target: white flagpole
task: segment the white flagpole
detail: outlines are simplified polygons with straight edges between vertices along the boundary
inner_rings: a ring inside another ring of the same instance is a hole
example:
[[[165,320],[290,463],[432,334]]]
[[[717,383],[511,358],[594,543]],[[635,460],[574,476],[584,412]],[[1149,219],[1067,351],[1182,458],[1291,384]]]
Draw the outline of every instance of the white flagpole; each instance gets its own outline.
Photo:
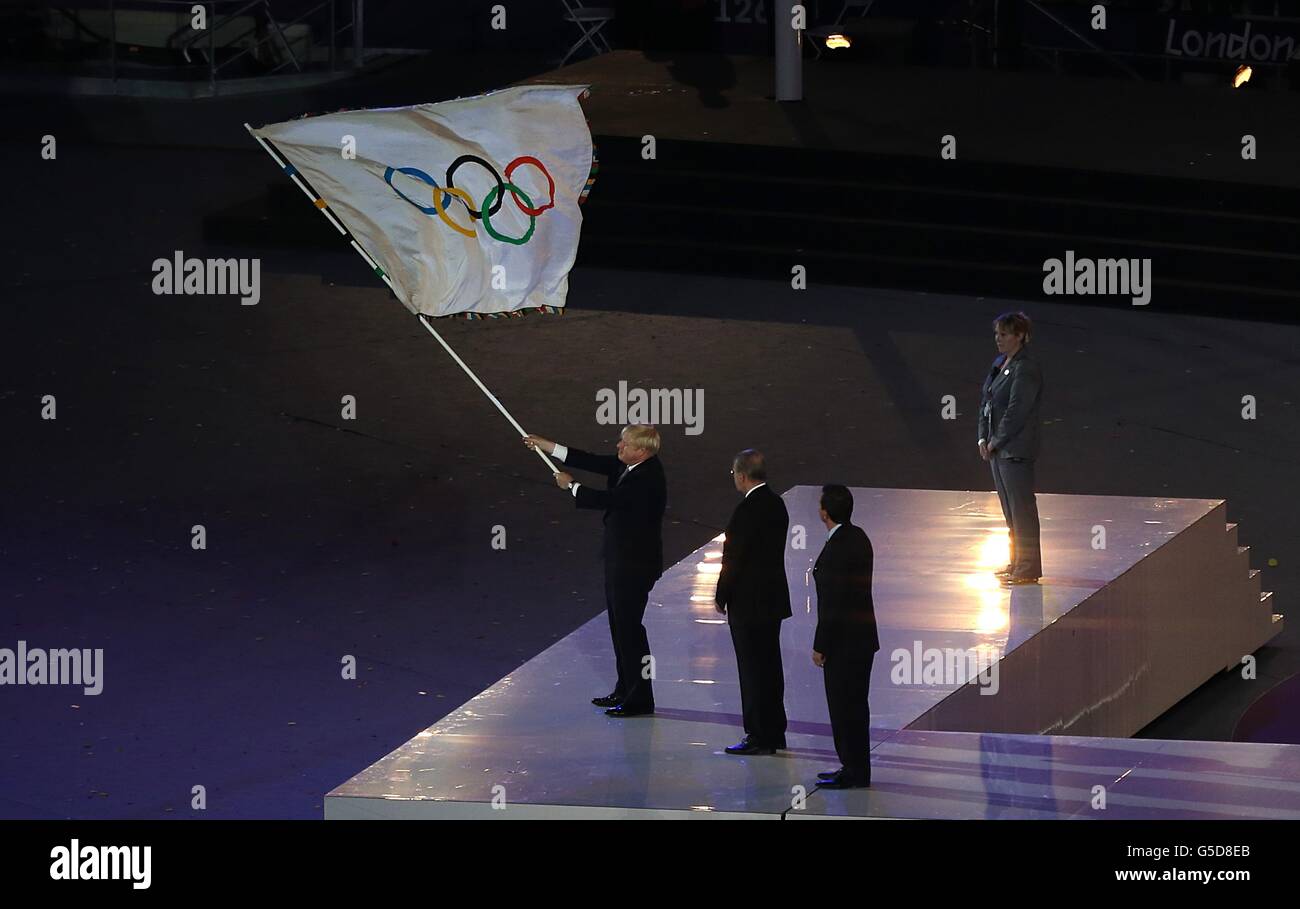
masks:
[[[245,127],[251,135],[286,173],[340,233],[349,238],[352,246],[397,297],[397,291],[388,275],[346,230],[321,199],[317,198],[289,165],[278,156],[268,143],[254,133],[251,126],[245,122]],[[421,323],[522,437],[528,435],[520,425],[470,368],[433,327],[426,316],[421,313],[417,316]],[[554,475],[560,473],[553,461],[539,448],[533,448]]]
[[[423,314],[419,314],[419,320],[451,357],[464,371],[498,410],[511,424],[522,437],[528,435],[520,425],[470,368],[433,327],[428,318]],[[539,448],[533,449],[547,465],[554,475],[559,473],[558,469],[548,456]]]

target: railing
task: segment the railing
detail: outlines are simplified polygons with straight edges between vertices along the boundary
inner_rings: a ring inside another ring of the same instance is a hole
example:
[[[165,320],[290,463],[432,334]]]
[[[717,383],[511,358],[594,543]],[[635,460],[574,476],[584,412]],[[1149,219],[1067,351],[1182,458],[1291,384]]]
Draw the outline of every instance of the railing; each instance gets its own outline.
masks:
[[[1138,80],[1142,79],[1141,75],[1121,60],[1115,52],[1109,51],[1101,47],[1068,23],[1061,19],[1045,8],[1036,0],[1020,0],[1030,9],[1035,11],[1057,26],[1061,30],[1083,45],[1084,49],[1078,49],[1077,52],[1088,52],[1100,56],[1109,63],[1132,78]]]
[[[818,25],[808,31],[810,36],[828,36],[851,10],[865,8],[874,14],[881,7],[883,16],[913,17],[939,27],[946,37],[958,37],[969,50],[971,67],[1006,65],[1007,57],[1021,51],[1059,72],[1064,57],[1091,57],[1106,67],[1132,79],[1171,77],[1175,67],[1200,66],[1215,68],[1231,62],[1241,62],[1274,75],[1282,82],[1286,69],[1300,61],[1300,52],[1288,60],[1248,59],[1206,56],[1181,56],[1176,52],[1157,52],[1152,48],[1110,46],[1085,24],[1096,14],[1092,0],[891,0],[847,0],[804,0]],[[1283,37],[1300,49],[1300,0],[1134,0],[1106,1],[1107,13],[1140,31],[1142,26],[1164,18],[1196,21],[1268,24],[1284,27]],[[1035,40],[1024,40],[1019,33],[1036,32]]]
[[[1039,0],[988,0],[992,5],[992,33],[989,39],[993,65],[999,64],[998,8],[1000,4],[1018,3],[1053,24],[1064,34],[1073,40],[1072,44],[1062,45],[1022,42],[1019,48],[1033,54],[1056,71],[1060,70],[1062,56],[1077,55],[1091,56],[1102,60],[1114,68],[1135,79],[1144,78],[1130,63],[1151,64],[1147,69],[1150,74],[1161,72],[1166,82],[1171,76],[1173,67],[1178,64],[1211,66],[1229,62],[1225,59],[1202,57],[1191,59],[1168,54],[1103,48],[1078,29],[1056,15]],[[1274,0],[1272,14],[1239,11],[1254,5],[1246,4],[1217,15],[1225,20],[1241,22],[1272,22],[1300,26],[1300,17],[1283,15],[1281,0]],[[1251,67],[1272,71],[1280,84],[1290,61],[1245,60]],[[1184,10],[1177,8],[1155,14],[1176,16],[1183,12],[1190,12],[1194,15],[1211,15],[1209,5],[1203,10]]]
[[[363,0],[322,0],[295,14],[311,0],[197,0],[50,0],[16,4],[69,22],[77,48],[88,38],[91,45],[108,45],[108,77],[115,83],[125,76],[119,54],[120,21],[126,14],[161,13],[186,19],[188,23],[174,30],[164,41],[161,48],[176,51],[185,64],[192,64],[196,55],[205,66],[209,90],[215,95],[219,78],[230,73],[230,66],[251,59],[268,64],[258,75],[277,74],[291,67],[296,74],[310,70],[336,72],[340,65],[340,37],[352,33],[351,67],[359,70],[364,64]],[[82,20],[92,13],[107,25],[97,32]],[[291,20],[278,18],[275,12],[288,6],[294,7]],[[322,46],[328,50],[328,62],[313,59]],[[199,8],[204,16],[203,28],[192,27]],[[292,36],[294,26],[307,26],[300,36]]]

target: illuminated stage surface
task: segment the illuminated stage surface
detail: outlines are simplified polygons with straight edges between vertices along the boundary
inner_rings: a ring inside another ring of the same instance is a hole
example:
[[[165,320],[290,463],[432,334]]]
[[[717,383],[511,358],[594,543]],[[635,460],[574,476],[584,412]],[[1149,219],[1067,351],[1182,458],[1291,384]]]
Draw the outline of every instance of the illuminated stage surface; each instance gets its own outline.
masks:
[[[788,548],[786,562],[795,614],[782,628],[789,748],[773,756],[736,758],[721,751],[742,737],[738,683],[729,631],[711,604],[721,540],[713,540],[669,569],[653,590],[645,621],[657,663],[655,717],[612,720],[588,702],[612,686],[612,663],[607,620],[598,616],[326,796],[326,818],[727,817],[1029,818],[1300,817],[1300,746],[1125,739],[1217,672],[1236,664],[1282,629],[1218,500],[1039,495],[1046,576],[1041,585],[1003,590],[989,572],[1005,562],[1005,533],[994,493],[856,488],[854,521],[868,532],[875,550],[874,598],[881,639],[871,686],[873,786],[870,790],[815,790],[816,772],[837,767],[820,672],[809,660],[816,613],[809,571],[826,535],[816,516],[817,488],[795,487],[784,494],[793,525],[806,527],[806,549]],[[926,655],[926,651],[993,657],[997,694],[985,695],[972,674],[989,663],[952,664],[957,675],[899,677],[902,653]],[[1105,787],[1105,809],[1098,808],[1097,786]]]

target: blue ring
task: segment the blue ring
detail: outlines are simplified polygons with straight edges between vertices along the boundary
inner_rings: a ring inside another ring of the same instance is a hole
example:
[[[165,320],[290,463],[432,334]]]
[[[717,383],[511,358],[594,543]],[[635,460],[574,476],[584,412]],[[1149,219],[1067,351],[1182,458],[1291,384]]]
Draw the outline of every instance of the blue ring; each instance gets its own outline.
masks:
[[[402,173],[426,183],[435,189],[441,189],[431,176],[418,168],[410,167],[394,168],[387,165],[384,177],[385,182],[402,198],[425,214],[436,215],[438,210],[433,206],[424,207],[408,197],[392,183],[392,175],[396,172]],[[442,206],[444,210],[451,204],[452,196],[444,191],[444,197]]]

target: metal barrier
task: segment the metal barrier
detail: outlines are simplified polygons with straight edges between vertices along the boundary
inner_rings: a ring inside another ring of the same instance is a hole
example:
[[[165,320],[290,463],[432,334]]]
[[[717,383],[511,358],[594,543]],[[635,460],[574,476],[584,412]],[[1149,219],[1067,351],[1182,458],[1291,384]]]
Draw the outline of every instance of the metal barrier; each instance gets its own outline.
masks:
[[[79,48],[87,38],[91,45],[106,44],[108,49],[108,77],[115,83],[126,77],[119,56],[119,21],[129,14],[161,13],[190,21],[168,35],[161,47],[178,52],[185,64],[193,63],[196,55],[205,66],[209,92],[216,94],[219,80],[233,65],[248,58],[268,63],[261,75],[273,75],[291,67],[294,73],[338,71],[340,64],[340,38],[350,32],[352,40],[351,67],[359,70],[365,62],[363,18],[365,0],[320,0],[287,20],[277,17],[275,8],[285,9],[285,0],[189,0],[49,0],[8,5],[7,13],[15,15],[14,7],[23,7],[71,22],[71,31]],[[106,33],[97,32],[83,21],[90,12],[106,20]],[[202,28],[194,28],[192,23],[201,7],[204,19]],[[323,46],[328,52],[327,62],[312,59]],[[296,39],[291,33],[296,26],[306,26]],[[309,0],[292,5],[300,10]]]
[[[1173,67],[1178,63],[1211,66],[1231,61],[1213,58],[1181,59],[1175,55],[1129,50],[1105,49],[1048,9],[1042,0],[986,0],[992,4],[992,30],[990,43],[993,65],[999,64],[999,39],[998,28],[1000,4],[1017,3],[1053,24],[1075,42],[1071,46],[1021,42],[1020,48],[1033,54],[1055,71],[1060,71],[1062,56],[1081,55],[1097,57],[1132,78],[1140,80],[1144,78],[1129,62],[1152,64],[1148,71],[1153,73],[1159,71],[1166,82],[1171,76]],[[1205,9],[1172,9],[1158,14],[1175,15],[1186,12],[1203,15],[1217,13],[1227,20],[1239,22],[1272,22],[1300,26],[1300,16],[1282,15],[1283,2],[1274,0],[1271,15],[1254,11],[1255,4],[1241,4],[1239,8],[1220,13],[1207,4]],[[1251,67],[1272,71],[1280,84],[1290,61],[1251,60],[1247,61]]]
[[[1038,0],[1019,0],[1030,9],[1035,11],[1057,26],[1061,30],[1075,39],[1085,47],[1077,52],[1090,52],[1101,57],[1124,73],[1137,80],[1141,80],[1142,76],[1121,60],[1115,53],[1102,48],[1094,42],[1044,7]],[[995,25],[997,21],[995,13]]]

